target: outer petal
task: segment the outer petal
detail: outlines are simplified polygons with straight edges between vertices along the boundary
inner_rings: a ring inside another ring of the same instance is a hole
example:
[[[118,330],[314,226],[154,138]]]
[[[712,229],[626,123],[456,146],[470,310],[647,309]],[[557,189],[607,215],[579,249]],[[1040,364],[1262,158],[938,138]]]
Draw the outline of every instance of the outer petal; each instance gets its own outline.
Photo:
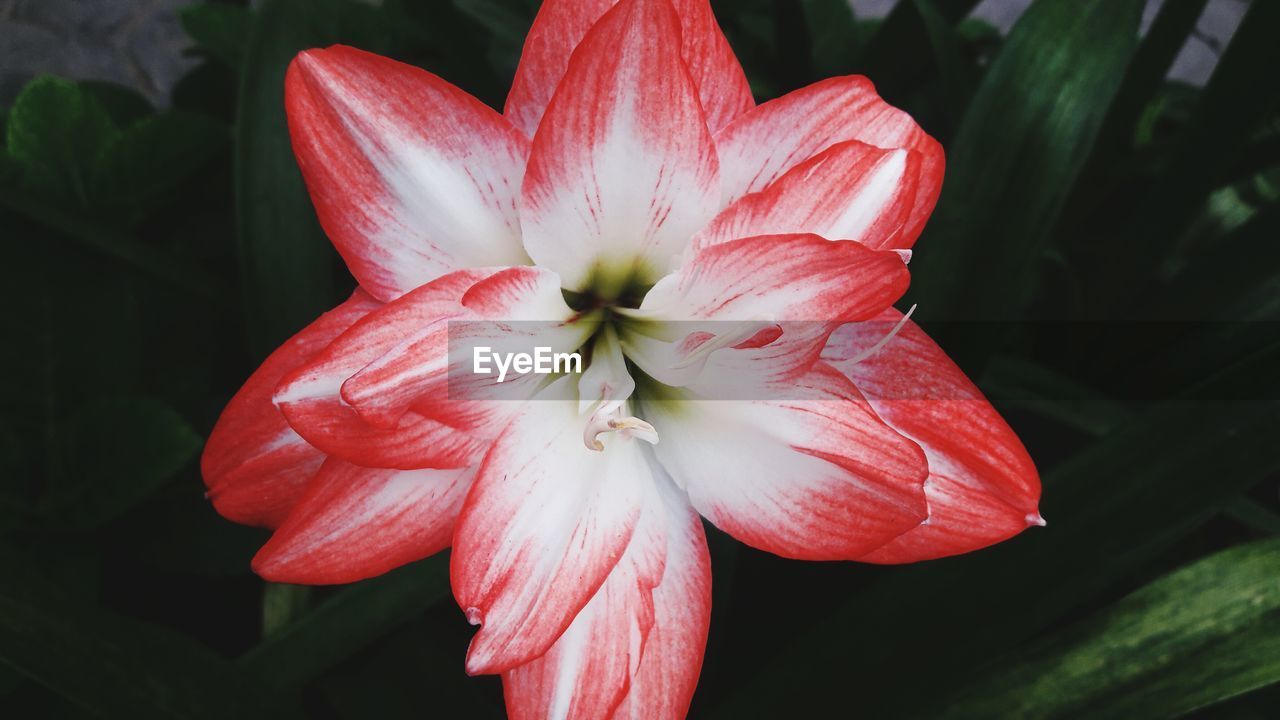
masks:
[[[717,134],[716,141],[720,159],[725,206],[746,194],[763,190],[791,169],[837,143],[854,140],[885,149],[905,149],[920,153],[920,166],[917,171],[922,191],[892,246],[908,249],[919,235],[932,211],[940,191],[944,169],[944,155],[940,145],[920,129],[907,114],[890,106],[880,99],[869,80],[858,75],[825,80],[766,103],[741,116]]]
[[[704,366],[691,359],[700,353],[704,362],[719,346],[732,345],[734,358],[722,368],[726,382],[737,383],[784,377],[807,368],[816,360],[830,332],[842,322],[875,316],[901,296],[909,284],[909,272],[896,252],[871,250],[854,241],[829,241],[815,235],[779,235],[740,239],[699,249],[675,272],[654,286],[632,318],[643,322],[622,337],[628,356],[651,376],[668,385],[684,386],[704,375]],[[773,336],[760,324],[772,324]]]
[[[464,506],[455,537],[451,575],[455,597],[471,621],[482,626],[470,644],[467,671],[474,674],[500,672],[525,663],[544,654],[600,588],[630,542],[640,517],[644,487],[652,482],[651,471],[635,440],[610,436],[603,452],[588,451],[582,439],[587,417],[579,414],[576,392],[571,391],[577,377],[565,376],[528,404],[498,440],[483,461],[475,485]]]
[[[684,532],[671,531],[668,535],[666,562],[662,581],[653,593],[654,618],[639,668],[632,678],[630,690],[614,717],[634,720],[678,720],[686,715],[696,687],[705,649],[711,609],[711,576],[710,559],[698,513],[685,509],[677,521]],[[678,518],[668,521],[675,524]]]
[[[617,0],[546,0],[542,5],[526,39],[519,67],[506,103],[505,115],[529,136],[533,136],[549,103],[569,64],[571,54],[589,30]],[[682,54],[699,94],[710,129],[717,130],[754,105],[747,78],[715,19],[708,0],[675,0],[674,4],[681,18],[683,43]]]
[[[677,270],[651,289],[640,308],[639,316],[675,320],[745,320],[765,318],[771,321],[846,321],[874,317],[903,295],[909,283],[909,273],[899,253],[871,250],[853,241],[829,241],[815,235],[793,234],[745,238],[700,249]]]
[[[293,431],[271,400],[274,389],[281,377],[306,361],[354,323],[381,305],[358,289],[346,302],[321,317],[289,340],[268,357],[227,405],[210,435],[202,457],[201,466],[209,497],[218,511],[228,519],[246,524],[273,527],[280,523],[325,459],[323,452],[311,446]]]
[[[352,582],[377,575],[438,552],[449,545],[457,514],[474,475],[474,469],[404,471],[362,468],[333,458],[327,461],[292,512],[253,560],[254,571],[269,581],[303,584],[328,584]]]
[[[448,272],[470,267],[527,263],[521,244],[517,205],[527,153],[527,141],[505,119],[465,93],[426,71],[347,47],[306,51],[295,59],[286,76],[286,104],[294,149],[322,225],[362,286],[385,302]]]
[[[929,521],[859,559],[870,562],[901,563],[953,555],[979,549],[1011,537],[1031,525],[1044,524],[1037,511],[1041,488],[1034,464],[1013,431],[967,377],[919,327],[909,321],[887,346],[858,362],[851,362],[880,340],[902,317],[892,308],[874,322],[846,325],[833,335],[824,355],[856,384],[882,418],[900,432],[919,443],[927,457],[931,474],[925,486],[929,507]]]
[[[685,498],[666,478],[660,478],[626,552],[603,586],[545,655],[503,674],[508,713],[513,720],[537,720],[543,718],[634,718],[638,720],[677,720],[684,717],[695,686],[704,650],[710,610],[710,567],[700,520]]]
[[[368,421],[391,427],[411,408],[424,415],[460,428],[482,430],[501,418],[504,425],[513,400],[527,399],[543,380],[534,375],[506,379],[501,386],[493,385],[483,376],[474,376],[477,387],[469,388],[473,347],[488,346],[503,352],[531,352],[540,345],[558,353],[576,350],[587,338],[595,325],[571,322],[576,314],[566,305],[556,274],[534,267],[517,267],[496,271],[477,281],[459,298],[438,302],[440,292],[423,288],[389,304],[385,310],[344,337],[344,342],[383,353],[342,382],[342,397]]]
[[[313,445],[350,462],[363,466],[411,469],[426,467],[466,467],[488,446],[488,439],[413,412],[402,413],[393,420],[376,426],[360,416],[339,394],[343,383],[372,362],[426,328],[435,327],[444,316],[461,311],[460,300],[471,286],[500,269],[457,271],[424,286],[357,323],[309,361],[282,377],[273,398],[292,427]]]
[[[923,196],[928,202],[937,195],[938,187],[925,187],[925,180],[941,181],[940,177],[922,178],[923,156],[918,152],[901,149],[883,149],[855,141],[835,145],[793,168],[762,191],[745,196],[717,216],[708,227],[697,236],[695,243],[701,246],[752,236],[787,233],[813,233],[827,238],[856,240],[871,248],[888,249],[901,247],[900,234]]]
[[[699,400],[693,387],[683,398],[645,402],[641,407],[644,417],[657,428],[662,440],[653,450],[665,469],[688,493],[695,508],[714,524],[748,545],[790,558],[814,560],[855,560],[918,525],[928,517],[923,486],[928,471],[921,448],[883,423],[847,379],[821,362],[807,376],[761,400],[713,401]]]
[[[594,26],[579,47],[535,137],[523,189],[521,212],[526,249],[539,265],[558,271],[567,289],[618,293],[628,282],[651,283],[668,272],[671,261],[718,209],[719,195],[716,155],[694,88],[680,54],[679,18],[666,0],[623,0]]]

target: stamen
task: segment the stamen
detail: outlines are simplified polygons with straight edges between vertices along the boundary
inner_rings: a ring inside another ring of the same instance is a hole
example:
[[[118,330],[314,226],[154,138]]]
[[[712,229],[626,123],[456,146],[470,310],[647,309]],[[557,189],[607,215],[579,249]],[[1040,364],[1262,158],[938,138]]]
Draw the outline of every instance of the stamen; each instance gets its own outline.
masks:
[[[594,406],[584,429],[583,440],[588,450],[603,451],[604,445],[598,437],[604,433],[617,432],[622,438],[637,438],[653,444],[659,442],[655,427],[638,418],[623,415],[628,399],[635,390],[634,380],[630,377],[617,335],[612,326],[606,326],[598,336],[593,349],[591,364],[579,382],[580,413]]]
[[[656,429],[649,423],[633,416],[621,416],[623,400],[603,403],[591,416],[584,430],[584,443],[589,450],[603,451],[605,445],[598,439],[601,434],[616,432],[623,438],[636,438],[656,445],[659,439]]]
[[[870,347],[847,361],[850,365],[859,363],[867,359],[885,347],[898,333],[905,325],[918,305],[913,305],[895,325],[886,336]]]

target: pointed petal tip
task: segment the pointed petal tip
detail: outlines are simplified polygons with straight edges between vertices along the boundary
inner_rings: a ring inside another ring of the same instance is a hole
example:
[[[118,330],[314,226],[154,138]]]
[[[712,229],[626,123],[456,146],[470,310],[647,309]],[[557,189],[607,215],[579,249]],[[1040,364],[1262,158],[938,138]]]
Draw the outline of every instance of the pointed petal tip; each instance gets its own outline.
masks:
[[[1042,517],[1038,511],[1037,512],[1029,513],[1025,518],[1028,526],[1038,526],[1043,527],[1047,525],[1046,520]]]
[[[466,608],[465,613],[468,623],[473,626],[481,625],[483,621],[483,614],[480,608],[474,606]]]
[[[482,637],[479,632],[470,642],[465,660],[465,672],[470,676],[489,675],[498,674],[508,669],[497,662],[491,649],[481,642]],[[468,610],[469,617],[473,608]]]

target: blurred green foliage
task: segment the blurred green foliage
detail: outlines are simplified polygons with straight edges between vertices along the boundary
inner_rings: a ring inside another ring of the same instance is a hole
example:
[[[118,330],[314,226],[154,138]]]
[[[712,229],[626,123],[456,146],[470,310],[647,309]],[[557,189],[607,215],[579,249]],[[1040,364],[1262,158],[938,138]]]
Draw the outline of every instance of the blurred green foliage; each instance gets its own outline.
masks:
[[[1164,79],[1207,1],[1167,0],[1140,39],[1141,0],[1036,0],[1007,37],[969,16],[974,0],[900,0],[884,20],[858,19],[843,0],[715,0],[713,4],[760,101],[834,74],[864,73],[946,145],[949,165],[942,201],[912,260],[916,314],[1004,411],[1042,467],[1048,527],[975,555],[905,567],[791,563],[747,549],[711,531],[715,585],[712,635],[692,717],[1062,718],[1273,717],[1280,700],[1280,495],[1280,224],[1280,3],[1255,0],[1205,89]],[[266,352],[347,294],[352,282],[319,228],[289,148],[281,95],[284,66],[300,50],[342,41],[425,67],[500,108],[537,0],[272,0],[194,3],[180,14],[199,65],[174,87],[172,107],[160,111],[125,87],[36,77],[0,118],[0,235],[5,261],[0,452],[0,705],[10,717],[502,717],[500,688],[493,678],[466,678],[461,665],[470,630],[451,602],[444,555],[345,588],[267,588],[249,572],[249,559],[266,534],[220,520],[203,499],[196,457],[218,411]]]

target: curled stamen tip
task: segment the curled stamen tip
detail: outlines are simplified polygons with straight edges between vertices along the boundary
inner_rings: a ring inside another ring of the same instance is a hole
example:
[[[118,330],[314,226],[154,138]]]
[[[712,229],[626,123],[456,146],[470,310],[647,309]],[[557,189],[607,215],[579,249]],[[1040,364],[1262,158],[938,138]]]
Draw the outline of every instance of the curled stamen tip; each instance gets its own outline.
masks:
[[[1037,511],[1029,514],[1024,518],[1029,526],[1038,526],[1043,527],[1047,525],[1047,523],[1043,517]]]
[[[653,444],[657,444],[659,439],[656,429],[649,423],[641,419],[633,417],[609,419],[608,425],[611,430],[619,431],[623,437],[635,437]]]
[[[599,439],[600,435],[609,432],[618,432],[621,437],[628,438],[638,438],[652,444],[658,444],[658,435],[656,429],[649,423],[641,419],[633,417],[615,417],[603,418],[597,413],[590,420],[584,431],[584,443],[588,449],[596,451],[603,451],[604,445]]]

